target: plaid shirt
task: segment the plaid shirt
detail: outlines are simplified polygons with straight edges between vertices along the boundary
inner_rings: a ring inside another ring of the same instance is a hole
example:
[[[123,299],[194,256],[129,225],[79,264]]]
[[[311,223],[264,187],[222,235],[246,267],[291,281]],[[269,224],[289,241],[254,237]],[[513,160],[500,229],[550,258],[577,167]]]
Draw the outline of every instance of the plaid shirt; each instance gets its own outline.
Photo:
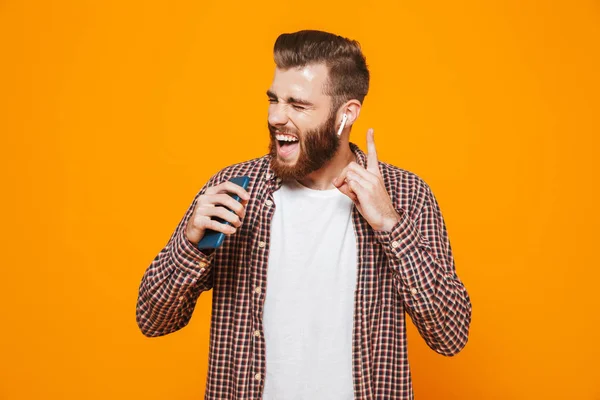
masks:
[[[265,345],[262,321],[270,242],[270,222],[274,213],[273,192],[280,188],[281,182],[270,169],[270,155],[226,167],[213,176],[197,195],[170,239],[145,272],[140,286],[137,307],[137,322],[144,335],[154,337],[172,333],[188,325],[200,293],[213,289],[212,315],[210,334],[209,364],[205,400],[262,400],[266,368]],[[432,349],[446,356],[454,355],[466,345],[471,317],[471,302],[464,286],[456,274],[454,261],[444,221],[434,195],[424,181],[411,172],[380,162],[379,166],[386,188],[401,219],[389,232],[373,230],[354,206],[352,213],[357,243],[357,284],[354,300],[353,348],[353,374],[354,396],[356,400],[385,399],[413,399],[413,393],[408,360],[405,311],[410,315],[420,334]],[[184,237],[186,225],[195,208],[198,197],[209,187],[240,175],[250,176],[249,193],[251,197],[243,223],[235,235],[228,236],[220,248],[205,253],[199,250]],[[366,167],[366,155],[355,144],[350,143],[359,165]]]

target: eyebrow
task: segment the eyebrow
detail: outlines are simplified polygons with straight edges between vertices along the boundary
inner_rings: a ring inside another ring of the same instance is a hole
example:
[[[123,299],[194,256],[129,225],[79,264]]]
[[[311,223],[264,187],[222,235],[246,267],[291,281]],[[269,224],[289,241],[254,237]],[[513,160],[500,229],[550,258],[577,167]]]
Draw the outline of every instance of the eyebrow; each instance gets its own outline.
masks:
[[[284,100],[288,103],[290,103],[308,106],[310,107],[314,106],[314,104],[306,100],[292,97],[288,97],[288,98]],[[269,98],[277,99],[278,97],[275,93],[268,89],[266,93]]]

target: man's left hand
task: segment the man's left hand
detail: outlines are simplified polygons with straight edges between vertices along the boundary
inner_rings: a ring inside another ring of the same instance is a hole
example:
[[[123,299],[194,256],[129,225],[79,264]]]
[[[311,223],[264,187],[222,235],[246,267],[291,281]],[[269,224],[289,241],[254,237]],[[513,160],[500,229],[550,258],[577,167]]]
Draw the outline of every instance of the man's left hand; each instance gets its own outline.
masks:
[[[374,230],[389,231],[400,221],[400,216],[396,211],[393,205],[390,197],[385,188],[379,167],[374,140],[374,133],[372,128],[367,131],[367,144],[368,148],[367,163],[367,169],[352,161],[332,183],[343,193],[352,199],[360,213],[367,221]]]

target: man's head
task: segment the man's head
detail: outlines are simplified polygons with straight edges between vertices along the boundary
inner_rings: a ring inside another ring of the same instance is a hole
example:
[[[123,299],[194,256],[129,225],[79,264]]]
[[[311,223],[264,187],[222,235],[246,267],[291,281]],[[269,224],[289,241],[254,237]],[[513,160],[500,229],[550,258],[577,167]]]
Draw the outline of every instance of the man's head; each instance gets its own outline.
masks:
[[[283,179],[299,179],[320,168],[336,154],[341,140],[336,134],[342,115],[346,114],[348,118],[346,126],[350,127],[357,118],[369,86],[369,72],[358,42],[325,32],[317,31],[302,31],[294,33],[279,35],[274,47],[274,57],[276,65],[275,75],[271,87],[267,93],[269,100],[268,124],[271,136],[270,151],[272,158],[271,165],[276,174]],[[345,141],[349,127],[342,136]]]

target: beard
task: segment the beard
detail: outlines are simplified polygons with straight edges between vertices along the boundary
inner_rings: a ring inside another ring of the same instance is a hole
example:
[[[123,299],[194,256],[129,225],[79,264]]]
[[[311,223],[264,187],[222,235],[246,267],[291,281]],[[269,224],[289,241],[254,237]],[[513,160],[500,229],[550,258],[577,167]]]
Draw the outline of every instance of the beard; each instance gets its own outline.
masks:
[[[275,136],[275,132],[276,128],[269,124],[270,138],[269,152],[271,157],[271,168],[277,176],[283,180],[298,180],[319,169],[332,159],[337,152],[340,144],[340,140],[335,131],[335,126],[336,116],[334,111],[322,125],[314,129],[301,134],[295,132],[287,131],[295,134],[299,137],[297,161],[292,165],[286,164],[280,160],[277,151],[277,140]],[[280,129],[279,133],[287,133]]]

